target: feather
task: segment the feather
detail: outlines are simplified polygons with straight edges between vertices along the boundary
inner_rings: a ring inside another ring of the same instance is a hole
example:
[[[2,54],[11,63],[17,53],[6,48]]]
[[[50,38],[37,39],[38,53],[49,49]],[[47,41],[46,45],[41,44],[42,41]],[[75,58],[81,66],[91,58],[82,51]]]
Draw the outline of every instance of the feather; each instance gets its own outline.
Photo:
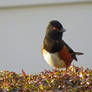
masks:
[[[79,52],[75,52],[76,55],[83,55],[84,53]]]

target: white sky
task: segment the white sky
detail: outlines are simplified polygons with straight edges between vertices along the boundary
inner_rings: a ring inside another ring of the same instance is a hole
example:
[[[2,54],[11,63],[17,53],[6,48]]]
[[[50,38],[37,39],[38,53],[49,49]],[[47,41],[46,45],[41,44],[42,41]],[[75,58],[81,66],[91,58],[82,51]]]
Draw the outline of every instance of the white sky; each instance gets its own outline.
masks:
[[[46,4],[60,3],[64,3],[77,2],[92,2],[92,0],[0,0],[0,8],[5,7],[11,7],[20,6],[24,5],[22,6],[27,5],[33,5]]]
[[[37,72],[42,71],[45,69],[51,69],[53,68],[49,66],[42,57],[41,54],[41,47],[43,40],[43,39],[48,22],[54,19],[56,19],[62,23],[64,27],[67,31],[64,34],[64,40],[76,51],[80,51],[84,53],[84,55],[82,56],[78,56],[78,62],[73,61],[75,62],[72,63],[78,66],[82,66],[92,68],[92,49],[91,51],[92,45],[92,40],[91,42],[92,36],[92,3],[79,3],[77,4],[65,4],[42,6],[30,7],[26,7],[8,8],[0,9],[0,70],[6,70],[18,72],[21,72],[22,68],[23,68],[25,72],[30,73],[30,72],[33,73]]]

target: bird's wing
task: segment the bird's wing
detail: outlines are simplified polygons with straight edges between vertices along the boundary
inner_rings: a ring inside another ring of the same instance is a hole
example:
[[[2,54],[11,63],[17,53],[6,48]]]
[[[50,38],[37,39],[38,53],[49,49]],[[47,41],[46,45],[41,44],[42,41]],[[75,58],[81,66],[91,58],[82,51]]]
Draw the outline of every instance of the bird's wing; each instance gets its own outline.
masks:
[[[66,46],[66,47],[68,51],[72,57],[72,59],[76,60],[77,62],[77,58],[75,52],[71,49],[73,48],[70,48],[63,40],[64,46]]]
[[[64,60],[66,64],[66,68],[70,66],[73,59],[69,51],[68,50],[66,45],[64,45],[60,51],[59,54],[59,58],[60,56],[61,60]]]

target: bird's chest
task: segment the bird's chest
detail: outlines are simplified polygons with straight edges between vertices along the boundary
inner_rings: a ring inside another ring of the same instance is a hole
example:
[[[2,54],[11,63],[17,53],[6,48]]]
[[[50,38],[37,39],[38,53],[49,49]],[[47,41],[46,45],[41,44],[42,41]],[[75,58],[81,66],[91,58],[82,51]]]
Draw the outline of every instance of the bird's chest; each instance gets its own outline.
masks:
[[[59,54],[57,53],[50,53],[45,50],[43,50],[43,56],[46,62],[51,66],[58,68],[62,68],[66,67],[65,61],[64,60],[59,58]]]
[[[52,40],[51,39],[47,40],[44,40],[44,49],[49,52],[51,53],[55,53],[60,51],[60,49],[64,46],[62,45],[61,45],[60,41],[56,40]]]

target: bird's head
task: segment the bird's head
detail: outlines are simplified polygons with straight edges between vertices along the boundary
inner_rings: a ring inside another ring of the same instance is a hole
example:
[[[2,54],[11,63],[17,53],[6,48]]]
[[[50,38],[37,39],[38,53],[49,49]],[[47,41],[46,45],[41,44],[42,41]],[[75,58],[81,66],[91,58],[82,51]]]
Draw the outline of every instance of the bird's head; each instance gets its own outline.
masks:
[[[49,22],[46,32],[46,35],[52,38],[53,39],[57,40],[62,38],[63,32],[65,32],[65,30],[60,22],[56,20],[53,20]]]

